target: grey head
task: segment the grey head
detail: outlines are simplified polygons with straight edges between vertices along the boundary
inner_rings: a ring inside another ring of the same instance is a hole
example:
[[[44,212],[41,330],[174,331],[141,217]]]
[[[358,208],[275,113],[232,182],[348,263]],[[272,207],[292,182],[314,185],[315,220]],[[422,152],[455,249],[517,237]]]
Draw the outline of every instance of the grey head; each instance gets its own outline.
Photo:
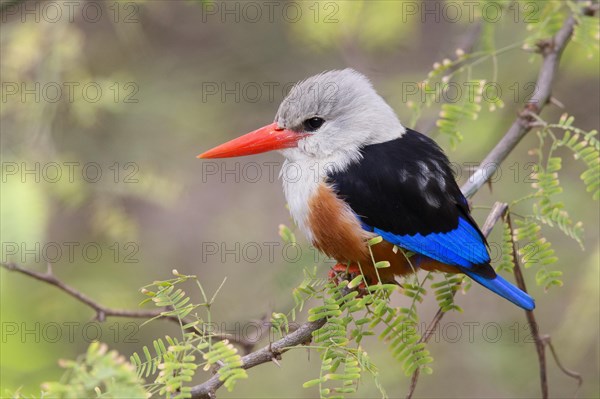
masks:
[[[279,127],[308,134],[298,142],[298,147],[282,150],[283,155],[291,161],[300,161],[309,159],[336,163],[343,167],[353,160],[360,159],[360,149],[364,146],[396,139],[406,132],[393,110],[375,90],[367,77],[352,69],[327,71],[308,78],[296,84],[280,105],[275,120]]]

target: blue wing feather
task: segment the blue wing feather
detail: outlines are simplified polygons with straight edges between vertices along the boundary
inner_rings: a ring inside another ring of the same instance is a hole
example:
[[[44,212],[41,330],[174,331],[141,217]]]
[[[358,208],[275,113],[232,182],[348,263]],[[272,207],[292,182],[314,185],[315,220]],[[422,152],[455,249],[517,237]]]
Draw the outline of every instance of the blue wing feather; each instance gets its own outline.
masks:
[[[535,309],[535,303],[533,298],[500,276],[487,277],[474,270],[472,266],[490,263],[490,258],[485,245],[481,236],[470,223],[461,217],[457,228],[449,232],[443,233],[431,233],[424,236],[418,233],[414,235],[402,235],[394,234],[365,225],[366,229],[382,236],[385,240],[414,252],[422,254],[446,264],[458,266],[461,270],[475,281],[490,290],[527,310]]]
[[[419,233],[412,235],[403,235],[395,234],[381,230],[375,227],[373,231],[377,234],[381,235],[386,241],[402,247],[414,252],[419,253],[446,264],[469,268],[476,265],[490,262],[489,254],[481,236],[469,222],[461,217],[456,229],[443,233],[432,233],[425,235]]]

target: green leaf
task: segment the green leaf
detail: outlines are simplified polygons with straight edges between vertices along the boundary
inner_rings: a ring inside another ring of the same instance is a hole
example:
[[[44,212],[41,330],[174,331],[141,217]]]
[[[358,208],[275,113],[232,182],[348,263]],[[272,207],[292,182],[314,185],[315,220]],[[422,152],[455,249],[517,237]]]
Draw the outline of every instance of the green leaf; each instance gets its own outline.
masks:
[[[377,261],[374,266],[378,269],[387,268],[391,266],[390,262],[388,261]]]

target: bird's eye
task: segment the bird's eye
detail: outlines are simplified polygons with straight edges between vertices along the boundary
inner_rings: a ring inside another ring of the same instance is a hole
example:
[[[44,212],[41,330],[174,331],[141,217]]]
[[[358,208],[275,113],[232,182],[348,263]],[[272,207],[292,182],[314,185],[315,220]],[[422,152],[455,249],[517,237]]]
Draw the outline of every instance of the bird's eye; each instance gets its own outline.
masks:
[[[305,130],[311,132],[315,131],[321,127],[325,121],[323,118],[317,117],[313,117],[308,119],[303,122],[303,126]]]

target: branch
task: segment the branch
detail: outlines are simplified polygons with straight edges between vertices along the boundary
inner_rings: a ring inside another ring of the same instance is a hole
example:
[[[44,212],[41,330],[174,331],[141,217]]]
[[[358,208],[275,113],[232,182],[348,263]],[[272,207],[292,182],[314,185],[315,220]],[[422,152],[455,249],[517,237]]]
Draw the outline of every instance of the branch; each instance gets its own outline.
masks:
[[[480,166],[463,186],[462,191],[466,197],[472,197],[487,180],[495,173],[499,166],[513,150],[524,136],[533,128],[531,113],[538,114],[550,100],[552,87],[561,56],[571,37],[576,23],[575,15],[571,15],[554,37],[549,40],[538,43],[538,47],[543,56],[543,62],[539,72],[536,84],[536,91],[529,102],[513,123],[507,132],[484,159]],[[585,8],[584,13],[589,13],[591,9]]]
[[[76,289],[66,284],[57,278],[54,274],[50,262],[47,266],[47,271],[43,273],[25,268],[13,262],[0,262],[0,266],[8,270],[20,273],[54,286],[92,309],[96,312],[94,319],[99,322],[103,322],[109,317],[139,318],[146,319],[159,318],[171,321],[180,325],[180,320],[174,316],[163,315],[162,313],[171,309],[167,308],[147,310],[137,310],[115,309],[104,306]],[[264,336],[266,328],[271,326],[264,318],[260,322],[260,330],[257,340],[251,340],[244,337],[225,333],[215,333],[211,334],[211,338],[219,340],[226,339],[235,344],[241,347],[242,353],[250,353],[254,348],[260,337]],[[181,324],[188,324],[194,320],[182,319]]]
[[[496,202],[493,206],[484,224],[481,229],[482,233],[487,237],[488,237],[496,223],[503,218],[507,211],[508,207],[507,203]],[[441,320],[445,314],[440,307],[427,327],[423,335],[419,341],[419,343],[427,343],[437,328]],[[406,397],[408,399],[412,398],[420,375],[420,368],[417,368],[413,373],[411,379],[411,384],[409,388],[409,391]],[[452,295],[454,297],[457,291],[454,291]]]
[[[326,319],[322,319],[316,321],[304,323],[294,332],[268,345],[257,351],[251,353],[242,357],[242,368],[247,369],[266,363],[273,361],[277,364],[282,354],[292,347],[308,343],[312,340],[312,333],[322,327],[326,323]],[[216,397],[215,392],[222,386],[224,382],[220,380],[219,375],[215,374],[207,381],[192,388],[191,394],[193,399],[212,399]]]
[[[17,264],[12,262],[1,262],[0,265],[10,271],[15,271],[26,275],[54,286],[91,308],[96,312],[95,320],[101,322],[105,321],[106,317],[112,316],[117,317],[142,318],[148,319],[159,316],[163,310],[159,309],[155,310],[141,310],[137,311],[108,308],[100,304],[74,288],[62,282],[53,274],[51,265],[48,264],[46,273],[42,273],[24,268]],[[175,322],[178,319],[174,318]]]
[[[548,335],[544,335],[542,338],[543,343],[550,348],[551,352],[556,363],[559,368],[564,374],[577,380],[578,381],[578,385],[574,394],[573,397],[576,398],[579,389],[583,383],[583,379],[580,374],[576,372],[566,368],[562,365],[553,345],[551,341],[551,337]]]
[[[540,370],[540,379],[542,395],[544,399],[548,398],[548,393],[547,372],[545,355],[544,344],[541,337],[540,338],[539,329],[533,311],[526,310],[525,311],[530,330],[533,337],[538,357],[538,361]],[[510,214],[508,214],[506,219],[511,232],[511,238],[513,261],[514,268],[513,269],[515,279],[519,288],[523,291],[527,293],[526,284],[521,270],[516,241],[512,235],[513,228]]]

